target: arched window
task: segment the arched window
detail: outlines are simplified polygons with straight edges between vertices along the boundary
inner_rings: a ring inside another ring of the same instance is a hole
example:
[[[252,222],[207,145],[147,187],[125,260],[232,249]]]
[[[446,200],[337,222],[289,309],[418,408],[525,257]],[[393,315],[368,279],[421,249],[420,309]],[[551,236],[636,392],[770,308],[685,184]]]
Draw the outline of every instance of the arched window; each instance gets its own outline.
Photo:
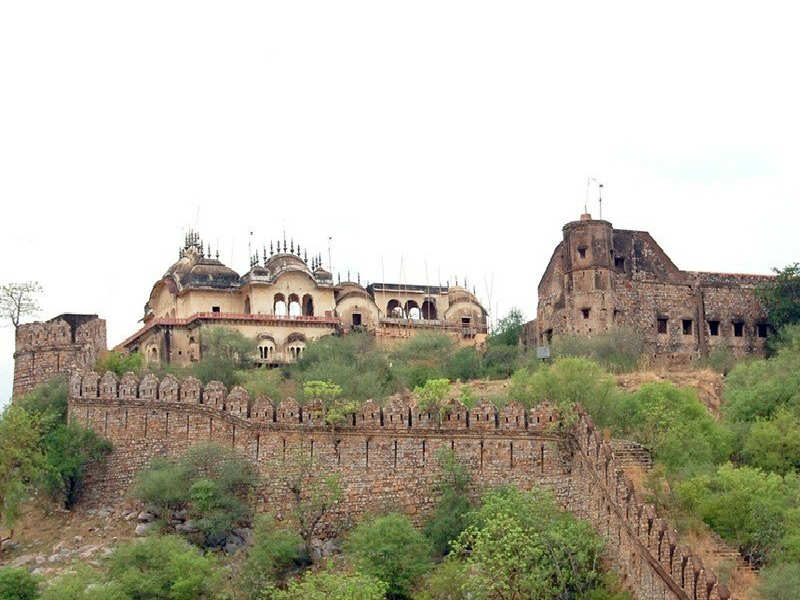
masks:
[[[291,294],[288,299],[288,313],[290,317],[296,317],[302,314],[300,302],[299,297],[295,294]]]
[[[247,314],[251,314],[251,305],[249,296],[245,298],[244,307],[244,313]]]
[[[437,314],[435,302],[427,298],[422,304],[421,313],[423,319],[429,320],[433,320],[437,319]]]
[[[274,297],[273,311],[276,316],[286,316],[288,313],[287,304],[285,298],[282,294],[276,294]]]
[[[303,309],[303,316],[314,316],[314,310],[313,299],[310,294],[303,295],[303,303],[302,301]]]
[[[157,347],[154,346],[150,348],[148,355],[149,362],[158,362],[159,360],[159,352]]]
[[[396,298],[389,301],[387,308],[387,316],[391,318],[404,318],[404,312],[400,302]]]
[[[421,315],[419,307],[416,301],[412,300],[407,300],[405,307],[405,313],[409,319],[418,320],[421,318]]]

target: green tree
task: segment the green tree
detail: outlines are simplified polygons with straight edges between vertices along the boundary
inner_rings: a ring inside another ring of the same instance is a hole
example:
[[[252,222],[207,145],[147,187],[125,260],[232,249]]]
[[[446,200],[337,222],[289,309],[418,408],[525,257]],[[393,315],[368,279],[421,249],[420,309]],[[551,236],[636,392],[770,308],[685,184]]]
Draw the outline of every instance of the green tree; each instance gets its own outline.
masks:
[[[210,600],[218,597],[222,576],[221,570],[213,556],[203,555],[181,538],[174,536],[151,536],[118,547],[110,557],[107,580],[112,583],[130,600]]]
[[[61,503],[65,509],[71,510],[81,495],[86,469],[91,462],[102,460],[113,450],[111,443],[98,437],[94,431],[74,424],[62,424],[54,428],[43,436],[44,458],[43,480],[45,489],[53,499]]]
[[[425,576],[418,590],[413,596],[414,600],[471,600],[472,596],[470,591],[463,590],[462,585],[469,576],[469,567],[460,560],[448,558],[442,562],[433,570]]]
[[[415,581],[431,567],[431,559],[432,549],[430,543],[420,532],[416,530],[407,517],[396,513],[391,513],[371,520],[364,520],[352,531],[345,544],[345,551],[348,557],[360,572],[382,581],[388,585],[388,598],[408,598]]]
[[[759,580],[756,588],[756,592],[760,600],[795,600],[800,597],[800,563],[785,563],[763,569],[760,573]]]
[[[552,496],[542,491],[526,493],[512,487],[491,491],[483,497],[483,505],[472,514],[471,524],[453,544],[453,556],[464,563],[469,576],[464,579],[460,590],[468,596],[488,599],[529,598],[553,599],[583,597],[601,585],[603,580],[600,566],[603,544],[587,523],[558,510]]]
[[[39,597],[38,590],[38,585],[39,579],[31,574],[26,570],[18,568],[5,567],[0,569],[0,597],[4,600],[34,600]]]
[[[329,571],[307,572],[301,580],[291,582],[285,590],[274,590],[270,596],[270,600],[383,600],[386,596],[387,585],[373,577],[363,574],[334,573]]]
[[[770,322],[775,329],[779,329],[786,325],[800,322],[800,264],[795,263],[787,266],[782,269],[774,269],[776,275],[773,280],[762,285],[757,292],[758,296],[765,308]]]
[[[493,332],[488,341],[490,345],[517,346],[523,331],[525,320],[522,311],[515,307],[510,309],[509,313],[504,317],[499,320]]]
[[[800,469],[800,420],[795,412],[785,407],[780,407],[771,420],[760,419],[752,425],[746,437],[742,450],[742,456],[749,465],[760,468],[766,471],[772,471],[783,474]]]
[[[419,400],[419,408],[423,411],[435,414],[439,425],[450,410],[447,401],[447,397],[450,387],[450,383],[448,379],[443,378],[441,379],[429,379],[421,386],[414,388],[414,394]]]
[[[13,537],[13,527],[21,512],[22,504],[28,496],[33,485],[41,472],[43,462],[40,447],[40,435],[37,429],[38,421],[19,405],[10,405],[0,416],[0,524],[10,529],[9,537]]]
[[[247,558],[241,571],[241,580],[250,598],[257,598],[265,589],[269,589],[270,585],[281,585],[290,570],[305,563],[303,552],[303,541],[298,533],[278,526],[271,515],[263,515],[256,522],[253,533],[253,540],[247,551]]]
[[[251,462],[238,454],[235,450],[212,443],[194,445],[178,458],[152,460],[148,468],[140,472],[135,482],[134,495],[144,501],[160,516],[168,519],[171,512],[186,509],[202,536],[201,545],[216,546],[239,524],[249,522],[251,514],[251,495],[258,480],[257,472]]]
[[[466,528],[468,515],[472,508],[468,495],[470,490],[472,479],[469,469],[451,449],[442,448],[437,454],[437,460],[440,470],[440,474],[437,489],[441,497],[429,521],[425,524],[424,533],[431,541],[436,553],[443,556],[448,553],[450,542],[456,539],[462,531]]]
[[[338,385],[330,381],[315,381],[306,381],[303,386],[303,395],[306,400],[317,400],[321,401],[324,411],[324,420],[326,424],[330,426],[333,434],[336,427],[344,423],[349,415],[355,412],[361,404],[355,401],[344,400],[340,397],[343,389]]]
[[[67,420],[68,398],[68,388],[66,379],[61,375],[34,387],[28,392],[15,400],[15,404],[22,408],[35,418],[43,433],[49,431],[60,425],[65,424]]]
[[[192,364],[191,373],[205,384],[212,380],[220,381],[230,388],[240,383],[236,372],[252,368],[256,350],[256,342],[234,329],[226,327],[213,327],[203,330],[201,337],[201,360]]]
[[[337,473],[322,472],[319,466],[312,457],[301,450],[292,457],[291,467],[287,468],[283,465],[279,465],[278,476],[283,486],[289,491],[292,502],[291,514],[302,539],[307,556],[311,557],[312,541],[319,530],[325,516],[337,507],[343,498],[341,476]]]

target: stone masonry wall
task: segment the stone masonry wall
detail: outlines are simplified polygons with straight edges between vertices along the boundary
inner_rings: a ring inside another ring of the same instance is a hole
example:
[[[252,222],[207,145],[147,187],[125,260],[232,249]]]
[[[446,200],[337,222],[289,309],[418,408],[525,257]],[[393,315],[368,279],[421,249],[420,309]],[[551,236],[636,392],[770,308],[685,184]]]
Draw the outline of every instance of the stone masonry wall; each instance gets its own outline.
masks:
[[[77,369],[89,369],[95,364],[98,353],[106,349],[106,322],[95,315],[83,315],[65,314],[48,321],[20,325],[17,329],[15,337],[14,374],[12,397],[17,397],[26,393],[38,384],[43,383],[60,374],[67,374]]]
[[[300,406],[291,398],[275,406],[263,399],[252,401],[241,387],[228,391],[217,381],[202,387],[196,379],[178,380],[147,375],[140,381],[128,373],[120,381],[113,373],[74,375],[70,378],[69,420],[88,426],[112,441],[115,448],[105,465],[92,472],[87,482],[93,502],[113,503],[127,496],[135,476],[153,457],[177,454],[195,443],[211,440],[234,448],[255,462],[264,482],[258,494],[258,509],[283,517],[291,500],[278,474],[295,469],[298,452],[314,458],[318,474],[340,473],[345,498],[326,526],[331,534],[335,523],[349,523],[365,513],[399,509],[419,524],[436,502],[435,485],[439,475],[435,457],[440,448],[450,448],[470,466],[477,488],[511,483],[525,490],[539,485],[552,490],[561,504],[579,516],[588,519],[607,541],[608,555],[638,600],[728,600],[729,594],[688,549],[676,547],[674,530],[634,496],[632,485],[615,463],[610,445],[597,433],[589,418],[582,414],[571,435],[559,434],[555,414],[546,404],[527,410],[514,402],[499,410],[483,401],[470,409],[456,403],[441,423],[408,401],[395,397],[383,406],[368,401],[347,423],[333,431],[323,425],[321,408]]]

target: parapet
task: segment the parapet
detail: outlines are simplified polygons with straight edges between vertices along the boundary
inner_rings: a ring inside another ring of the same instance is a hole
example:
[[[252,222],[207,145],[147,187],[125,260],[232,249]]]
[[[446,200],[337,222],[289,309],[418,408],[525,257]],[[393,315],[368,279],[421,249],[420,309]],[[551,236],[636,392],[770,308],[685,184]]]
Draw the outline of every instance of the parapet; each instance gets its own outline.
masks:
[[[236,386],[229,391],[220,381],[212,381],[203,387],[198,379],[191,377],[181,382],[169,375],[160,380],[154,374],[146,374],[140,379],[130,372],[119,378],[112,372],[106,372],[102,377],[95,372],[74,372],[69,381],[70,402],[81,404],[152,405],[194,405],[256,423],[308,428],[327,427],[324,420],[325,412],[321,403],[301,404],[291,397],[276,403],[272,399],[263,397],[252,398],[244,388]],[[527,410],[522,404],[511,403],[499,409],[484,399],[470,409],[454,399],[450,400],[442,416],[420,408],[413,397],[395,395],[382,406],[373,400],[368,401],[336,427],[343,429],[354,428],[402,431],[441,430],[483,433],[500,432],[504,434],[532,432],[546,434],[557,422],[554,411],[545,403]]]

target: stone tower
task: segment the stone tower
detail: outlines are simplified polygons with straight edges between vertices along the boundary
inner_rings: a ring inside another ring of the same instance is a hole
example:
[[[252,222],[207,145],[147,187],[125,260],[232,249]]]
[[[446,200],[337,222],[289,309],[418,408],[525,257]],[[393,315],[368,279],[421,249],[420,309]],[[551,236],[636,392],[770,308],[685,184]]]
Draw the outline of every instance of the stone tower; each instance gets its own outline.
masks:
[[[592,219],[590,214],[583,214],[579,221],[570,222],[563,227],[563,266],[564,288],[566,292],[567,306],[564,315],[567,321],[563,330],[583,335],[607,331],[613,323],[614,311],[614,268],[615,262],[612,225],[608,221]]]

